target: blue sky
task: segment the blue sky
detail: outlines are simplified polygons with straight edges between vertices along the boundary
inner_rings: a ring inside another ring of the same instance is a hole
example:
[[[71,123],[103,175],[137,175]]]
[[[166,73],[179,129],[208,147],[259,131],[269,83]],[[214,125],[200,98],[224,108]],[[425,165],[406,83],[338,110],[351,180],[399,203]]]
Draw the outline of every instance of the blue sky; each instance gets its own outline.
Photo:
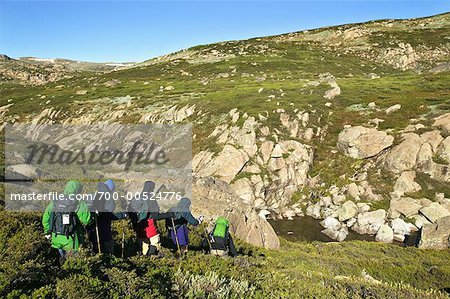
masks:
[[[226,40],[243,39],[289,32],[325,26],[387,18],[408,18],[426,16],[450,11],[450,0],[427,0],[405,1],[394,0],[374,1],[367,0],[351,1],[265,1],[261,2],[255,1],[202,1],[198,2],[186,1],[177,2],[173,1],[141,1],[137,2],[125,1],[99,1],[95,2],[81,1],[74,2],[64,1],[53,1],[49,2],[31,1],[25,2],[0,0],[0,52],[13,57],[29,56],[44,57],[59,57],[89,61],[140,61],[192,46]]]

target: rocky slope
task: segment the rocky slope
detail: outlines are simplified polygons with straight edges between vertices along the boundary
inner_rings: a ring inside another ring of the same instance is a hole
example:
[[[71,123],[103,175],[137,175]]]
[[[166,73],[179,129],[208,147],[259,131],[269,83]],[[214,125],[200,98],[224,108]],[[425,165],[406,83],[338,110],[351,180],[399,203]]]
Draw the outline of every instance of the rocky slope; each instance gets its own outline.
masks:
[[[70,60],[66,59],[49,59],[30,57],[23,57],[18,59],[14,59],[3,54],[0,54],[0,81],[28,85],[39,85],[59,80],[65,78],[69,78],[80,72],[106,72],[125,68],[132,65],[132,63],[96,63]]]
[[[422,228],[422,248],[447,248],[449,241],[448,231],[450,190],[446,186],[450,179],[448,172],[450,157],[448,139],[450,98],[449,83],[450,15],[444,14],[434,17],[411,20],[388,20],[326,28],[277,36],[199,46],[144,62],[133,67],[106,74],[79,75],[40,86],[22,88],[12,85],[0,85],[1,99],[0,114],[6,122],[89,124],[98,122],[141,123],[194,123],[193,167],[197,182],[220,181],[215,197],[228,198],[230,206],[237,204],[245,219],[255,219],[249,225],[268,235],[274,232],[253,217],[257,212],[260,217],[288,218],[305,214],[323,220],[324,233],[337,240],[344,240],[349,228],[363,234],[375,234],[378,241],[391,242]],[[208,191],[203,189],[197,198],[209,198]],[[275,248],[278,242],[274,239],[264,246]],[[250,242],[261,245],[261,239]]]

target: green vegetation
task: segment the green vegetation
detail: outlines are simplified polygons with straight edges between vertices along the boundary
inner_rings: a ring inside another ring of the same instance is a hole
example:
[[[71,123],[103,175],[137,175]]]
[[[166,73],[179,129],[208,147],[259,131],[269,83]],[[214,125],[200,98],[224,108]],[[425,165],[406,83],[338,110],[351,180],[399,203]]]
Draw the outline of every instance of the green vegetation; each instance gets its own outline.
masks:
[[[289,138],[306,143],[314,149],[314,162],[308,176],[319,177],[325,184],[315,189],[307,187],[294,193],[292,202],[299,202],[304,194],[315,192],[324,193],[330,185],[345,186],[352,176],[364,167],[366,162],[356,161],[336,151],[337,137],[345,125],[374,126],[371,120],[380,119],[379,130],[387,130],[398,139],[402,130],[414,120],[429,127],[434,116],[450,111],[450,71],[435,74],[425,70],[449,58],[422,59],[415,68],[402,71],[381,57],[385,49],[397,47],[400,42],[409,43],[416,49],[448,49],[449,13],[429,19],[391,22],[389,27],[382,21],[317,29],[308,32],[199,46],[158,59],[147,61],[132,68],[107,73],[75,72],[72,78],[37,86],[22,86],[9,81],[0,80],[0,107],[13,104],[0,114],[7,122],[31,122],[46,108],[61,111],[51,122],[56,123],[67,121],[90,123],[109,121],[124,123],[137,123],[142,115],[154,111],[165,111],[172,106],[195,105],[195,113],[184,121],[194,123],[193,154],[205,149],[217,154],[222,148],[215,137],[208,137],[218,124],[242,126],[243,118],[231,125],[228,113],[232,108],[259,119],[259,114],[268,119],[260,122],[271,130],[267,139],[276,142]],[[125,229],[126,259],[89,255],[89,247],[59,268],[55,254],[43,237],[39,214],[0,212],[0,298],[9,298],[311,298],[449,298],[444,294],[436,291],[450,288],[449,251],[433,251],[356,241],[340,243],[291,243],[283,240],[281,251],[268,251],[237,243],[242,256],[236,259],[221,259],[205,256],[194,250],[182,262],[166,249],[164,258],[154,260],[143,257],[133,257],[136,243],[130,228]],[[278,109],[282,109],[293,118],[299,110],[310,114],[309,127],[322,133],[309,141],[290,137],[287,129],[281,126]],[[448,185],[431,179],[426,175],[418,173],[416,180],[423,190],[409,196],[434,199],[437,191],[450,197]],[[394,177],[384,172],[368,172],[368,181],[376,193],[386,197],[393,189]],[[343,92],[331,101],[323,97],[330,86],[319,79],[324,72],[332,74]],[[363,37],[347,41],[333,33],[357,26],[369,30]],[[0,176],[4,180],[3,131],[0,152]],[[388,209],[389,199],[372,203],[372,209]],[[193,248],[199,245],[201,229],[192,231]],[[402,109],[387,115],[385,109],[395,104],[400,104]],[[128,96],[133,97],[129,105],[115,98]],[[121,236],[123,223],[115,224],[115,234]],[[242,172],[235,179],[250,177],[250,173]],[[0,184],[0,198],[4,198],[4,185]],[[374,281],[364,275],[363,271],[380,282]],[[437,155],[434,162],[445,163]],[[381,78],[371,79],[372,72]],[[263,177],[268,169],[260,169]],[[111,119],[116,111],[120,117]]]
[[[88,246],[78,257],[68,259],[60,269],[57,265],[57,253],[51,250],[49,245],[42,236],[39,215],[2,212],[0,218],[0,297],[5,298],[52,298],[56,296],[67,298],[276,298],[448,298],[445,294],[437,291],[450,287],[449,251],[429,251],[384,244],[356,241],[340,243],[292,243],[284,240],[280,251],[269,251],[260,249],[238,242],[237,246],[241,254],[238,258],[220,258],[204,255],[196,249],[200,242],[202,229],[192,229],[192,249],[187,258],[180,260],[168,250],[164,250],[164,257],[156,259],[136,256],[130,257],[135,242],[127,230],[126,239],[126,259],[99,255],[91,257]],[[114,234],[121,234],[122,224],[118,223]],[[120,252],[120,241],[116,241],[116,252]],[[364,276],[363,272],[379,281]]]

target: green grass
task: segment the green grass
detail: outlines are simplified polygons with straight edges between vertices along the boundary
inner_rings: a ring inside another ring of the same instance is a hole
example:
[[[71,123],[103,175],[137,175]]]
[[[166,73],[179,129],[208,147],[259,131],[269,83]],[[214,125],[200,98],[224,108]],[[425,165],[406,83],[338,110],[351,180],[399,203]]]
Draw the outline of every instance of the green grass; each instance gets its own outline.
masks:
[[[355,241],[339,243],[293,243],[283,240],[281,250],[268,250],[258,249],[237,240],[237,247],[241,254],[237,259],[223,259],[205,255],[195,249],[201,241],[202,229],[191,229],[192,249],[187,258],[180,260],[165,248],[165,257],[160,259],[132,256],[134,240],[132,233],[126,225],[126,259],[89,254],[89,245],[78,257],[70,259],[59,270],[56,259],[57,252],[51,251],[41,233],[39,214],[19,214],[2,211],[0,215],[0,295],[4,298],[52,298],[56,296],[67,298],[220,298],[225,292],[227,298],[373,298],[449,298],[443,294],[435,291],[450,287],[449,251],[421,250],[412,247],[404,248],[394,245]],[[115,223],[116,252],[120,252],[120,236],[124,227],[122,223]],[[363,278],[363,270],[380,283],[373,283]],[[163,245],[168,245],[163,238]]]

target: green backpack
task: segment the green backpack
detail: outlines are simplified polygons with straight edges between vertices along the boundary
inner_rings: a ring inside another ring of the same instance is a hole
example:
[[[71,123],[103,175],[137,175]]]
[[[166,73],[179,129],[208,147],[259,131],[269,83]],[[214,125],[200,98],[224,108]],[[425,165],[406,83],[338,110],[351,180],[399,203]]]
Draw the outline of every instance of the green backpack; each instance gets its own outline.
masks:
[[[218,217],[214,228],[213,235],[215,237],[225,238],[228,230],[229,222],[226,218],[222,217]]]

